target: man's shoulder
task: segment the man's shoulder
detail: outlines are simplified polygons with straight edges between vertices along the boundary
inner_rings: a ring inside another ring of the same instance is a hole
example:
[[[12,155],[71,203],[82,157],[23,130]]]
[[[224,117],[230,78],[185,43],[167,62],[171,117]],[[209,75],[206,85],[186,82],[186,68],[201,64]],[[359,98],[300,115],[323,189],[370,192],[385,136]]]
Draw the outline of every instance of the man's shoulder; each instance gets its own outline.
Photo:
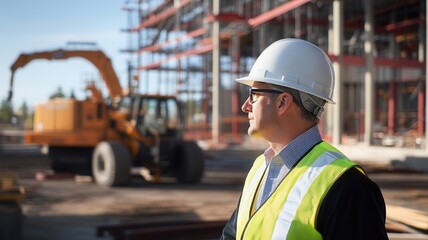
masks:
[[[352,167],[345,171],[336,181],[328,193],[335,192],[346,193],[344,192],[353,193],[349,195],[359,196],[370,194],[381,196],[380,190],[377,184],[370,179],[367,175],[357,168],[362,168],[359,165]]]

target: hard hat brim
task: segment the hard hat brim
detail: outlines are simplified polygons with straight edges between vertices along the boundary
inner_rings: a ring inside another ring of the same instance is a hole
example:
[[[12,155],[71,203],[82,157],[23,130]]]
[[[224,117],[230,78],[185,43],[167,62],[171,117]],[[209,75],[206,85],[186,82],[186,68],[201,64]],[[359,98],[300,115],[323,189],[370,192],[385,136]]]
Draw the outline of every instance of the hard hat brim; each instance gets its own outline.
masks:
[[[243,85],[253,86],[254,82],[258,82],[276,85],[280,86],[287,87],[313,95],[313,92],[308,89],[307,90],[303,89],[302,88],[302,87],[298,85],[294,86],[296,84],[289,83],[286,85],[284,85],[284,81],[276,80],[278,79],[260,78],[260,79],[256,77],[243,77],[241,78],[235,79],[238,83],[245,84]],[[335,102],[331,99],[323,97],[317,96],[325,100],[329,103],[331,104],[335,104]]]

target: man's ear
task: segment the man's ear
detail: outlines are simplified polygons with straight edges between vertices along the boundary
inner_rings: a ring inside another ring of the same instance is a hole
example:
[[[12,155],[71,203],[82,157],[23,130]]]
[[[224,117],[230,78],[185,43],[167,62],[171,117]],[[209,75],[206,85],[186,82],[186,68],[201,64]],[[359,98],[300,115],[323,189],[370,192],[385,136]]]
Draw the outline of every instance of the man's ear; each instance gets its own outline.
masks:
[[[287,93],[283,93],[279,96],[278,101],[278,105],[277,103],[279,113],[281,114],[287,110],[290,106],[292,101],[291,102],[292,97],[291,94]]]

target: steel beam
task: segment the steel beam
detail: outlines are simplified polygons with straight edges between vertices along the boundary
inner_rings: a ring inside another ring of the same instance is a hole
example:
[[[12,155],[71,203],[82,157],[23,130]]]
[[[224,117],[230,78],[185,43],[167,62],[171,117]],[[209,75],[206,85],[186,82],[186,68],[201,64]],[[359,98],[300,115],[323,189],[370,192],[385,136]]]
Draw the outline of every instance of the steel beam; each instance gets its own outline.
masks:
[[[253,29],[254,28],[268,21],[285,13],[292,10],[297,8],[311,1],[312,0],[293,0],[285,3],[279,6],[257,16],[249,19],[248,21],[249,27],[250,25]]]
[[[190,32],[184,36],[178,37],[174,39],[169,40],[158,44],[148,46],[143,48],[138,51],[140,53],[147,52],[151,52],[156,51],[160,49],[169,45],[177,43],[182,42],[188,39],[200,36],[206,33],[207,31],[207,29],[203,27],[196,30]]]
[[[424,69],[425,67],[425,62],[420,62],[416,60],[408,59],[395,59],[379,57],[375,57],[377,58],[374,58],[374,65],[378,67],[379,66],[384,66],[392,68],[413,68]],[[348,55],[344,55],[343,60],[344,64],[349,65],[360,66],[364,66],[365,64],[365,58],[361,56]],[[330,54],[328,55],[332,62],[337,62],[339,58],[335,55]]]
[[[212,44],[205,44],[205,45],[184,51],[176,54],[172,56],[157,62],[152,63],[147,65],[138,67],[137,69],[138,71],[154,69],[159,68],[161,65],[173,60],[177,60],[187,56],[196,55],[202,54],[210,51],[214,48]]]
[[[403,21],[396,23],[392,23],[385,26],[384,29],[387,32],[400,32],[411,27],[416,25],[423,24],[425,21],[425,17],[418,17],[416,18],[403,20]]]
[[[148,19],[142,22],[137,26],[133,28],[132,27],[132,31],[138,31],[143,28],[147,27],[152,26],[169,17],[173,16],[178,10],[192,2],[191,0],[181,0],[183,1],[179,1],[179,3],[169,8],[158,14],[150,16]]]

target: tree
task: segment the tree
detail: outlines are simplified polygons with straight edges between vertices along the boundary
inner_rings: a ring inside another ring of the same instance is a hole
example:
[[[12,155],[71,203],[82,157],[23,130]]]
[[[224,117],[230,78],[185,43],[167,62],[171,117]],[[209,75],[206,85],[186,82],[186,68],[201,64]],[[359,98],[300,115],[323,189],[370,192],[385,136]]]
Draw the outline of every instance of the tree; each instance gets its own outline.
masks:
[[[27,119],[29,116],[29,109],[25,101],[24,101],[20,107],[19,110],[21,117],[21,118],[24,122],[26,118]]]
[[[70,95],[71,100],[72,99],[76,99],[74,91],[74,89],[72,89]]]
[[[57,91],[52,94],[49,98],[49,99],[60,98],[64,98],[65,96],[63,92],[61,87],[58,87]]]
[[[19,111],[19,115],[20,121],[23,125],[24,129],[32,129],[33,125],[33,114],[31,113],[29,108],[26,102],[24,101],[22,105],[20,106]]]
[[[12,104],[10,101],[4,100],[1,102],[0,109],[0,121],[2,122],[9,123],[11,119],[13,116],[13,111]]]

